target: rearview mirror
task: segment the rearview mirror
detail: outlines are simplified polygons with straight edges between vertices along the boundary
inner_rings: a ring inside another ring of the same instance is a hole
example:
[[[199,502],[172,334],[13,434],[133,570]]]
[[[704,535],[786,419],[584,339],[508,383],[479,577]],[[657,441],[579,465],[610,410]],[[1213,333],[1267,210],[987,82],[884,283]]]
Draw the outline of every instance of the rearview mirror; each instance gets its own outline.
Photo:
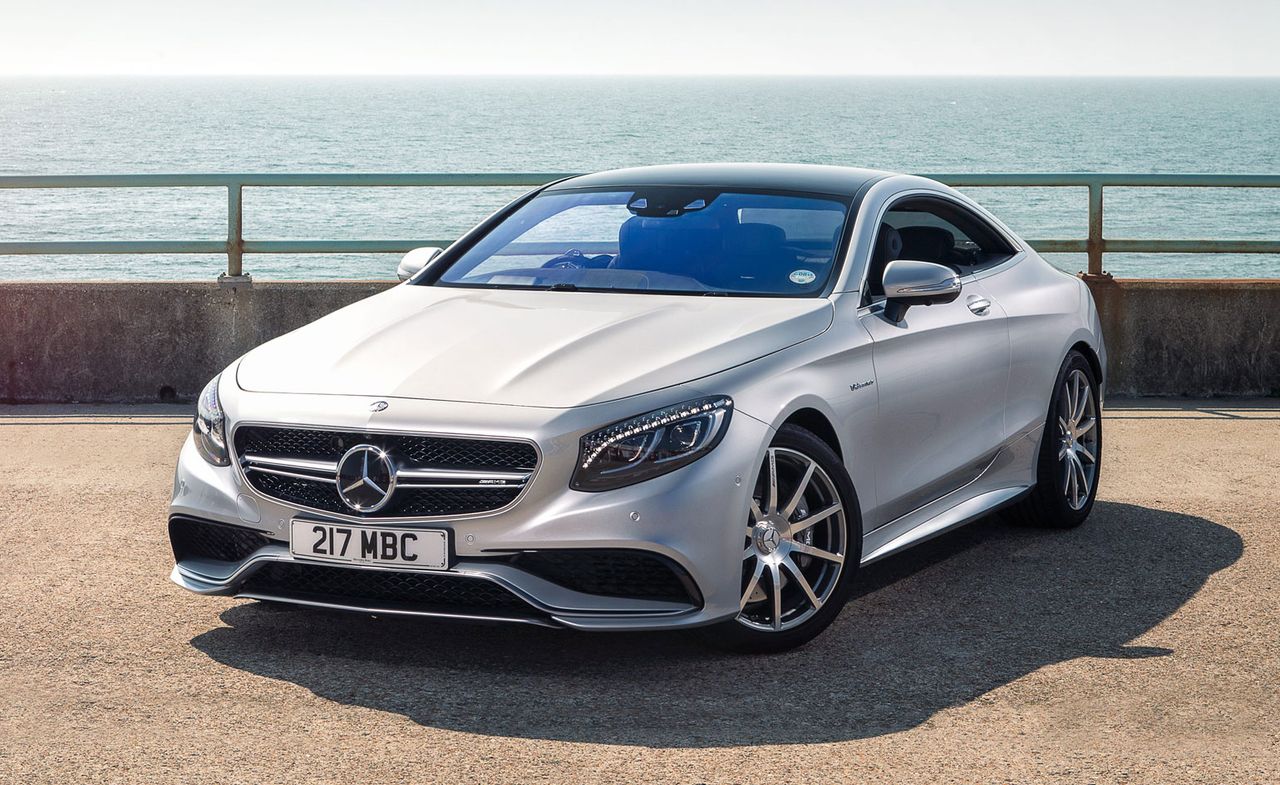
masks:
[[[896,323],[903,319],[909,307],[916,305],[928,305],[954,301],[962,291],[959,276],[950,267],[930,262],[903,260],[895,260],[888,263],[883,274],[883,286],[886,297],[884,313],[885,318]]]
[[[416,274],[442,253],[442,249],[438,247],[421,247],[413,249],[406,253],[398,265],[397,272],[399,280],[403,281],[407,280]]]

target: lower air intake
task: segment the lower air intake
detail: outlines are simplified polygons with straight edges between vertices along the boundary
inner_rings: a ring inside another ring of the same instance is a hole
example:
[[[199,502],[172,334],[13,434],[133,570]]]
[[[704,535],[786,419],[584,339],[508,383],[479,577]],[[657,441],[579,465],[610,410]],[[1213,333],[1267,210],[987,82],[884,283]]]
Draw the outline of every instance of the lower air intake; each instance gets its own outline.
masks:
[[[180,561],[190,558],[201,558],[227,562],[239,562],[272,541],[260,532],[242,527],[191,518],[176,516],[169,520],[169,534],[175,560]]]
[[[674,561],[658,554],[632,549],[557,549],[521,553],[511,558],[512,565],[544,579],[576,591],[596,595],[677,602],[701,606],[701,596],[689,575]]]
[[[254,573],[241,588],[242,593],[343,604],[391,604],[421,611],[466,613],[487,612],[515,612],[531,616],[531,607],[505,589],[487,580],[447,574],[376,569],[358,569],[294,563],[268,563]]]

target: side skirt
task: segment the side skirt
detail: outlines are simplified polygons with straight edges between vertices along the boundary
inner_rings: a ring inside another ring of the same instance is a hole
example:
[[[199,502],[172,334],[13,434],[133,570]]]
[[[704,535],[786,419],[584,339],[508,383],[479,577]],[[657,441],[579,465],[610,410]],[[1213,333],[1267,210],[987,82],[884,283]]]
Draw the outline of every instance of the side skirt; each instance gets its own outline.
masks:
[[[979,477],[948,495],[863,535],[862,564],[867,564],[988,514],[1017,500],[1031,490],[1035,482],[1035,457],[1038,453],[1039,430],[1028,429],[1005,445]]]
[[[893,539],[870,550],[865,548],[861,564],[866,565],[925,541],[991,513],[1016,501],[1030,492],[1031,487],[1019,486],[989,491],[970,498],[922,522]]]

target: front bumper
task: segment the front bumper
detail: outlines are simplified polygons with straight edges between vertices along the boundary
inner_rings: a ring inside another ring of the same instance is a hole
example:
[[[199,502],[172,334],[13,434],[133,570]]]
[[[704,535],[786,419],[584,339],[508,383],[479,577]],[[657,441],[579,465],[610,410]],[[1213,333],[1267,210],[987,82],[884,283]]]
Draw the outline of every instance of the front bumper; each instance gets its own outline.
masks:
[[[699,626],[734,616],[739,611],[742,535],[751,485],[772,433],[767,425],[738,412],[720,445],[700,460],[671,474],[621,489],[599,493],[575,492],[568,487],[580,434],[606,423],[656,406],[633,401],[613,410],[568,410],[548,419],[535,411],[505,407],[516,419],[497,435],[530,437],[541,447],[542,463],[522,498],[511,508],[490,514],[387,524],[449,530],[454,555],[448,571],[406,574],[386,567],[326,566],[292,557],[288,547],[290,521],[300,518],[358,526],[362,523],[296,508],[260,494],[245,481],[237,466],[215,467],[202,460],[189,438],[179,457],[170,514],[254,531],[261,539],[251,552],[230,561],[188,555],[178,560],[170,579],[196,593],[241,596],[371,613],[521,622],[588,630],[641,630]],[[593,593],[523,567],[519,555],[526,552],[564,552],[570,548],[584,553],[640,551],[666,561],[690,588],[684,600]],[[369,589],[390,574],[438,576],[450,594],[512,597],[516,601],[445,605]],[[484,425],[467,428],[465,405],[396,400],[395,407],[408,432],[458,431],[482,434]],[[362,588],[360,592],[298,591],[274,577],[314,568],[340,570]],[[307,403],[333,407],[334,395],[317,404],[307,396],[291,396],[293,423],[317,423],[319,412],[307,412]],[[347,421],[332,424],[346,428],[363,425]]]

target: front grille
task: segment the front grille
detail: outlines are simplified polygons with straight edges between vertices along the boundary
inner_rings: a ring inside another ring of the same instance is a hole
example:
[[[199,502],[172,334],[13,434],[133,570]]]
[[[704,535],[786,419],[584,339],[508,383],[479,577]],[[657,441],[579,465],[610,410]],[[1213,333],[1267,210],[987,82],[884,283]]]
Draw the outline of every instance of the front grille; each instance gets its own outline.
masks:
[[[370,569],[355,569],[317,565],[278,562],[264,565],[247,580],[239,591],[269,596],[349,604],[377,603],[408,607],[422,611],[531,613],[530,606],[505,589],[487,580],[450,574]]]
[[[530,443],[497,440],[387,434],[264,426],[243,426],[236,430],[236,446],[239,454],[253,453],[270,456],[336,461],[349,449],[358,444],[371,444],[381,447],[411,465],[455,469],[533,469],[537,462],[537,453]]]
[[[422,517],[476,513],[501,508],[511,503],[520,493],[520,487],[486,487],[473,489],[431,489],[405,488],[397,491],[388,506],[367,517]],[[342,502],[333,484],[266,474],[250,474],[250,482],[264,494],[301,506],[350,515],[356,514]]]
[[[590,594],[641,599],[661,600],[701,605],[700,596],[693,581],[683,569],[673,561],[660,555],[632,549],[558,549],[520,553],[510,559],[512,564],[525,571],[570,589]]]
[[[367,518],[428,517],[482,513],[506,507],[518,497],[526,483],[518,479],[495,485],[476,480],[466,487],[431,487],[402,482],[386,505],[373,512],[360,513],[347,506],[338,494],[332,475],[337,463],[353,445],[370,444],[386,450],[400,470],[442,470],[456,472],[506,472],[530,475],[536,467],[538,458],[534,446],[525,442],[457,437],[422,436],[267,426],[242,426],[235,432],[235,447],[251,485],[264,494],[301,507]],[[287,473],[309,475],[300,477],[258,470],[249,458],[298,461],[302,467],[294,471],[285,466]],[[326,469],[306,468],[306,462],[330,467]]]
[[[183,517],[172,517],[169,522],[169,534],[175,560],[180,561],[189,558],[202,558],[227,562],[239,562],[271,542],[267,537],[259,532],[242,527]]]

